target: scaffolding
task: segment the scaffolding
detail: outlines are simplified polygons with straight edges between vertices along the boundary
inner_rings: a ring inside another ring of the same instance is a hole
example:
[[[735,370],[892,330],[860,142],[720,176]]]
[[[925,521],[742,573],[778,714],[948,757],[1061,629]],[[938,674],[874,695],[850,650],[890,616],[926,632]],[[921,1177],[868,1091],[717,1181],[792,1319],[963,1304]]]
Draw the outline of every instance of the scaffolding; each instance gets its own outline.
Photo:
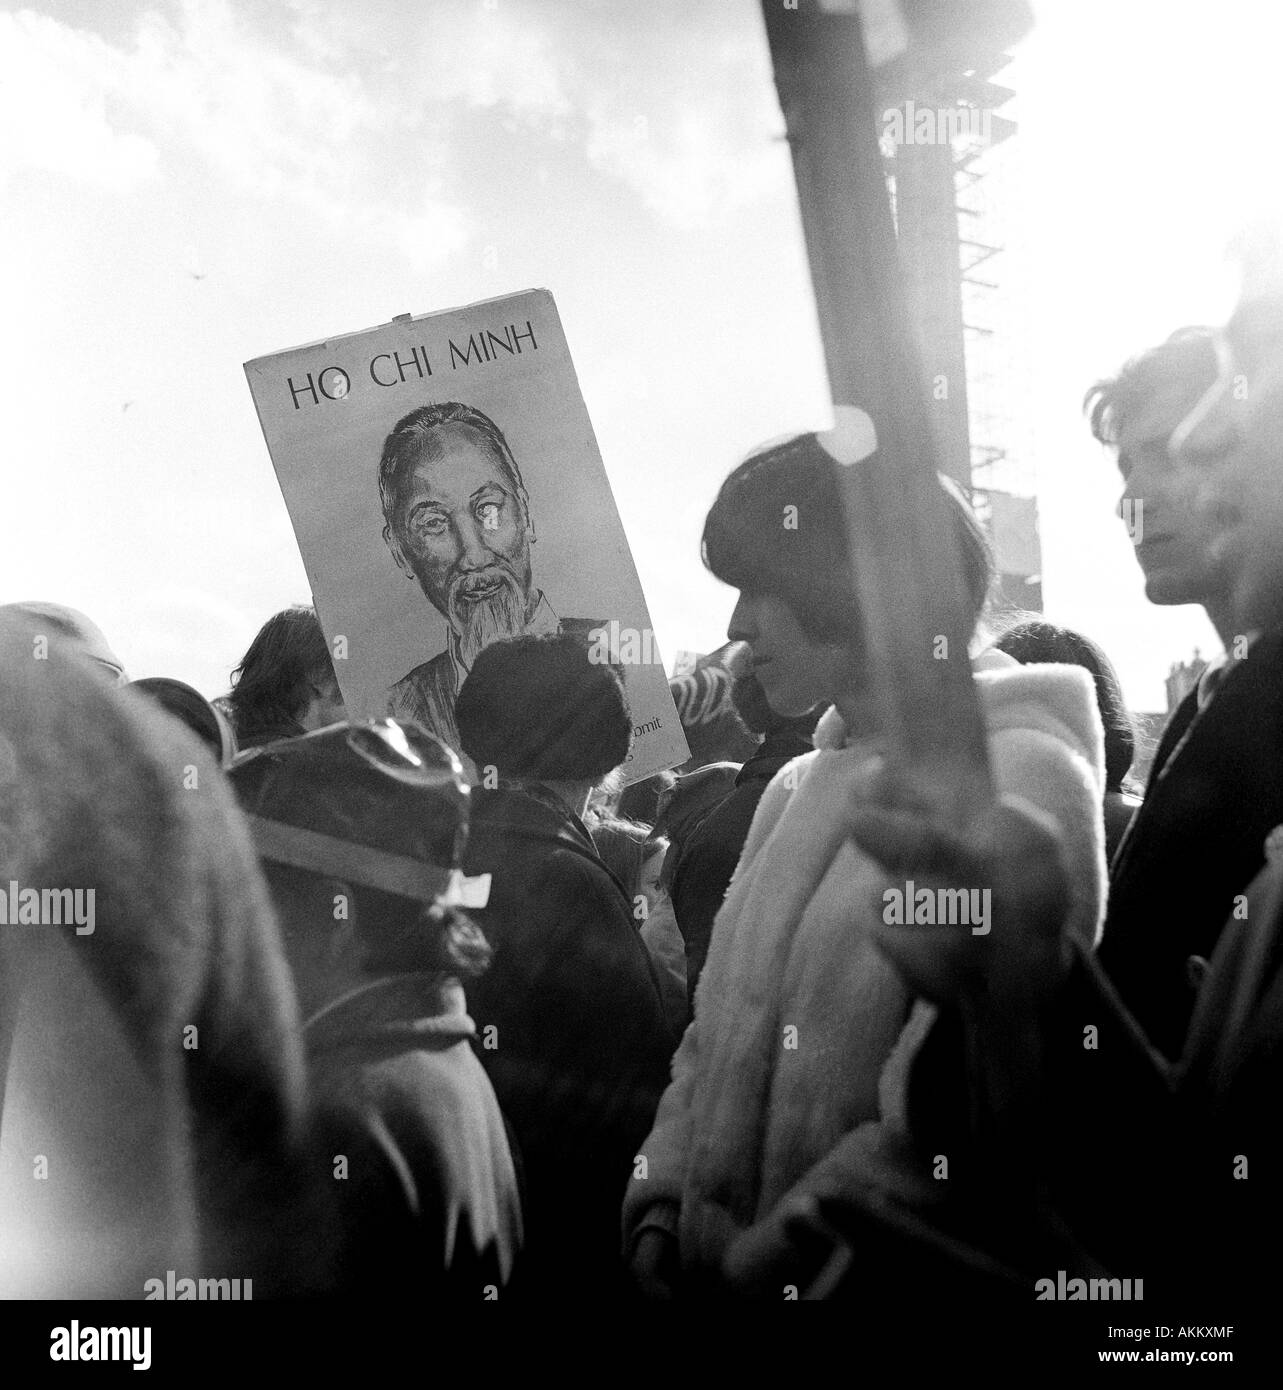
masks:
[[[884,113],[883,141],[903,270],[922,355],[942,469],[959,483],[990,531],[998,556],[1004,595],[1014,606],[1041,611],[1040,546],[1028,424],[1019,404],[1029,398],[1020,294],[1011,282],[1005,220],[1014,185],[1010,141],[1017,124],[998,112],[1016,93],[992,80],[1010,61],[1003,51],[965,72],[937,76]]]

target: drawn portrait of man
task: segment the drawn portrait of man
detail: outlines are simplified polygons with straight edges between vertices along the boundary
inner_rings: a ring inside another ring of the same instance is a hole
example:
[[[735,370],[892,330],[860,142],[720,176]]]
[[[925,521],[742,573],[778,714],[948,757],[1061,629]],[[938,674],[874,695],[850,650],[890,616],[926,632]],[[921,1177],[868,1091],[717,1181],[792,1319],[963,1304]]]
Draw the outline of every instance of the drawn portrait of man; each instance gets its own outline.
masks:
[[[454,713],[456,697],[478,653],[494,640],[525,634],[580,633],[587,642],[604,619],[559,618],[532,579],[531,548],[536,539],[528,495],[517,464],[499,427],[482,411],[457,402],[422,406],[400,420],[385,440],[379,466],[379,488],[384,518],[383,537],[397,566],[448,622],[447,649],[409,670],[388,692],[390,714],[418,719],[457,749],[459,742]]]

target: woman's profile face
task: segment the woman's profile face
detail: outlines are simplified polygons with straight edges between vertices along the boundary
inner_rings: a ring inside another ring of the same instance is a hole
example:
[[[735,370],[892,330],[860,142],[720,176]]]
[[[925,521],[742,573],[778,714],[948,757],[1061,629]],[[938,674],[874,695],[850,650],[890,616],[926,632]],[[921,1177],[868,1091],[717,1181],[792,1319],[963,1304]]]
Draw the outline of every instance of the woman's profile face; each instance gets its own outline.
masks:
[[[310,732],[347,719],[347,713],[344,701],[336,680],[331,676],[315,680],[308,685],[309,701],[298,717],[298,721],[306,731]]]
[[[779,716],[792,717],[805,714],[821,702],[835,700],[842,691],[846,654],[840,646],[815,641],[805,633],[787,602],[777,596],[742,590],[727,628],[729,639],[746,643],[751,651],[751,667],[771,707]]]
[[[640,874],[639,890],[646,897],[649,912],[654,913],[665,891],[659,884],[660,876],[668,846],[668,841],[659,841],[657,847],[643,863]]]

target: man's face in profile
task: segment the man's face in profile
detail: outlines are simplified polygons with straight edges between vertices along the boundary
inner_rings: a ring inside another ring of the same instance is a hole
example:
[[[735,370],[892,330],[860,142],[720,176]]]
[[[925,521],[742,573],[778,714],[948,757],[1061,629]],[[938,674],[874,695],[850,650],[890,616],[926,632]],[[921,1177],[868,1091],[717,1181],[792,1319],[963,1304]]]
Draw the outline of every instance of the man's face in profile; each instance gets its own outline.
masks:
[[[1239,308],[1224,333],[1222,377],[1178,429],[1174,440],[1175,453],[1208,471],[1209,485],[1201,504],[1216,526],[1215,552],[1231,581],[1233,619],[1242,633],[1276,624],[1283,616],[1283,302],[1275,301]]]
[[[1146,580],[1146,593],[1151,602],[1162,604],[1204,603],[1224,591],[1225,585],[1215,563],[1213,519],[1197,504],[1204,483],[1203,470],[1178,463],[1167,449],[1173,432],[1205,392],[1195,383],[1179,379],[1164,382],[1120,421],[1118,437],[1118,464],[1124,483],[1120,509]]]
[[[416,578],[428,599],[448,620],[458,636],[465,665],[492,640],[521,633],[527,620],[531,585],[529,544],[534,537],[524,493],[519,492],[483,436],[466,426],[449,424],[433,431],[397,498],[388,543],[399,566]]]

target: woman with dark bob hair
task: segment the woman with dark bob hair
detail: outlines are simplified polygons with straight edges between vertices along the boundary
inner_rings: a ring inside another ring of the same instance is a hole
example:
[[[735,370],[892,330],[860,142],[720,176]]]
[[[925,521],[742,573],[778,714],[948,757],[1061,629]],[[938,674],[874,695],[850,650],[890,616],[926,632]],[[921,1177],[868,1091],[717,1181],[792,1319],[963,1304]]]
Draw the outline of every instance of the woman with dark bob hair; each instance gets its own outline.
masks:
[[[878,747],[862,621],[854,599],[843,511],[834,460],[816,434],[804,434],[754,454],[726,479],[705,523],[702,553],[711,572],[740,590],[727,635],[750,646],[753,669],[774,711],[788,717],[832,701],[815,730],[815,748],[777,772],[759,805],[714,930],[689,1026],[624,1204],[626,1254],[639,1285],[652,1295],[717,1288],[741,1241],[757,1249],[798,1199],[838,1196],[868,1187],[871,1172],[896,1168],[900,1193],[927,1204],[942,1188],[908,1148],[903,1094],[909,1063],[934,1017],[933,1005],[913,997],[873,942],[872,927],[907,909],[915,922],[961,921],[979,935],[990,930],[985,894],[969,885],[946,900],[902,882],[897,888],[844,834],[847,808]],[[972,661],[996,790],[1050,816],[1065,839],[1075,896],[1069,929],[1092,944],[1100,928],[1105,876],[1100,803],[1103,763],[1101,731],[1089,676],[1079,668],[1021,667],[1005,655],[985,652]],[[988,545],[973,514],[952,485],[944,485],[975,620],[982,616],[993,572]]]

